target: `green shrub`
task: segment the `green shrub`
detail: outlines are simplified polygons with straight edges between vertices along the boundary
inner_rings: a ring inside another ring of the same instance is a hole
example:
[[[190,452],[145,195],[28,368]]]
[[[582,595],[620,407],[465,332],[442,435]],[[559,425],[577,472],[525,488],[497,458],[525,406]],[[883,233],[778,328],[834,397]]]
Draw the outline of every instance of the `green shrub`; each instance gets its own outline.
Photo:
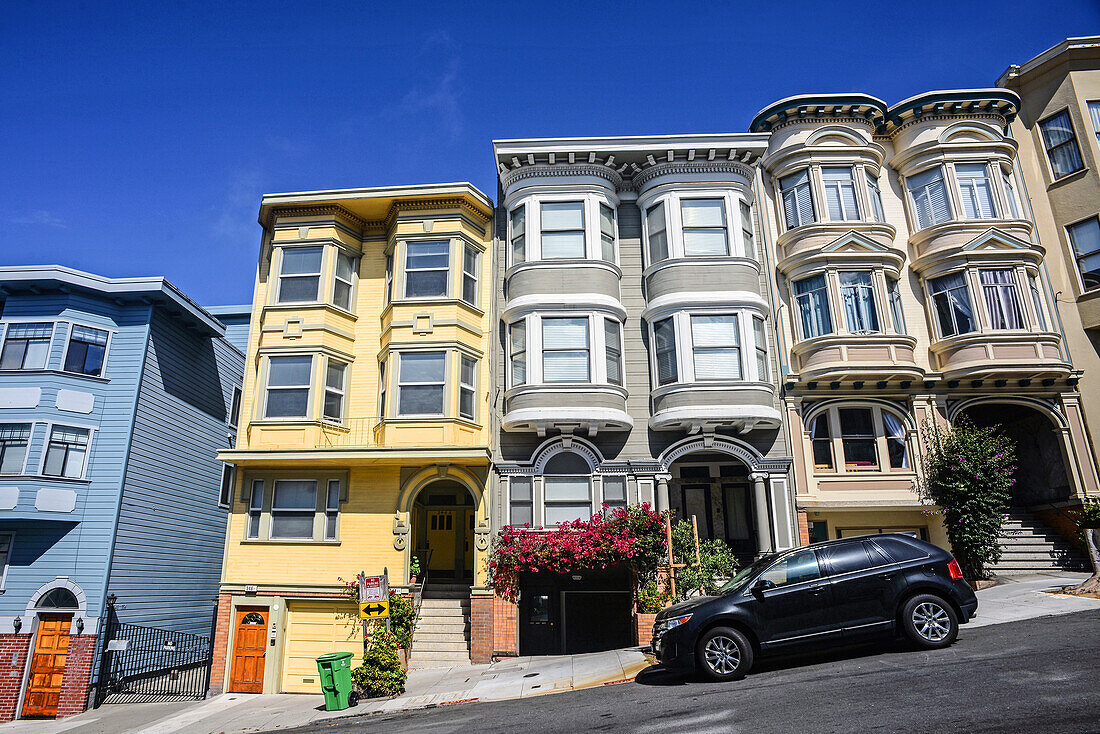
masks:
[[[352,680],[356,690],[362,697],[373,697],[394,696],[404,692],[407,676],[406,671],[402,669],[397,653],[398,643],[396,636],[391,632],[381,630],[373,634],[363,658],[363,665],[352,670]]]
[[[700,549],[698,562],[696,555],[693,529],[690,522],[681,520],[672,527],[673,555],[676,563],[687,565],[676,569],[676,601],[680,601],[697,592],[702,588],[706,594],[714,594],[721,585],[738,570],[738,563],[732,551],[726,543],[720,539],[700,540]]]
[[[669,593],[660,587],[656,581],[650,581],[642,586],[638,591],[637,602],[638,613],[657,613],[670,601],[671,597]]]
[[[408,649],[410,647],[415,620],[415,611],[411,600],[404,596],[397,594],[390,591],[390,613],[391,631],[395,637],[398,648]]]

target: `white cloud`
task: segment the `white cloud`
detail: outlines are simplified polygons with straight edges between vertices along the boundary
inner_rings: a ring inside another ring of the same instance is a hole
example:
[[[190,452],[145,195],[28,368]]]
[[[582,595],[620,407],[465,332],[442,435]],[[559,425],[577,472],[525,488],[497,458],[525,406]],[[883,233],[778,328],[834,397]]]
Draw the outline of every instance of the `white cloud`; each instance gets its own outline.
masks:
[[[31,225],[41,225],[58,228],[67,228],[67,224],[60,218],[48,210],[35,210],[7,218],[9,222],[14,224]]]

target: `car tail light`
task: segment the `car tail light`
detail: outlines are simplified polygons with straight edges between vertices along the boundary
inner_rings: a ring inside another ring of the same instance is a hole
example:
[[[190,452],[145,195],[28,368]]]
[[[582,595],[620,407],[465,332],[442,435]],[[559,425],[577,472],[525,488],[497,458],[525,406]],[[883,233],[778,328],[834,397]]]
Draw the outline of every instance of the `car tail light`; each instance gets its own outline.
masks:
[[[953,580],[963,580],[964,576],[956,559],[952,559],[948,565],[949,576]]]

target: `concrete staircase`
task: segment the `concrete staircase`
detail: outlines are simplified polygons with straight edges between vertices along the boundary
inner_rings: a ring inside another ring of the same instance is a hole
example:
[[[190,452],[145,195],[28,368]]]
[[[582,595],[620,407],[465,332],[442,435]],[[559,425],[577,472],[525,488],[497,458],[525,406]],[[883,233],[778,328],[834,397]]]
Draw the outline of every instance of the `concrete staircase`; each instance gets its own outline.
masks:
[[[417,625],[413,633],[412,654],[409,663],[410,669],[452,667],[470,665],[469,638],[470,602],[470,586],[466,584],[429,581],[425,586]]]
[[[1031,513],[1020,508],[1012,508],[1001,534],[1002,558],[991,569],[995,574],[1006,575],[1032,573],[1047,571],[1085,571],[1090,566],[1085,555],[1055,531],[1044,524]]]

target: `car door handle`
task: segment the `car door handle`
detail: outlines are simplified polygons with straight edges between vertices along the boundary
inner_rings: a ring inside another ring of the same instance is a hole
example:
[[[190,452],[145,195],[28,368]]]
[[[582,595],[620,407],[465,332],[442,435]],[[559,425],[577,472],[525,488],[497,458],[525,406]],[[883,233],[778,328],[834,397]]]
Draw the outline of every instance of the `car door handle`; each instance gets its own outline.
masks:
[[[825,590],[825,586],[814,586],[809,589],[811,595],[818,595],[822,594]]]
[[[896,572],[889,572],[881,575],[882,580],[892,580],[897,576]]]

